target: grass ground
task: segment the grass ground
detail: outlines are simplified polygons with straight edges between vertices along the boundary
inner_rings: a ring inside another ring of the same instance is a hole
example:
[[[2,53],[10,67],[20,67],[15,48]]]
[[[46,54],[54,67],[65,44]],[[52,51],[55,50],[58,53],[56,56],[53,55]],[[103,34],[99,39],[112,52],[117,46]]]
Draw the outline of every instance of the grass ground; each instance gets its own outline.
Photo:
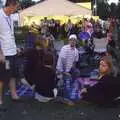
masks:
[[[67,106],[67,105],[54,102],[46,103],[40,103],[36,101],[31,98],[21,98],[22,101],[18,102],[14,102],[8,97],[6,97],[5,100],[5,106],[3,107],[7,108],[6,111],[4,111],[0,110],[0,120],[118,120],[120,119],[119,117],[120,111],[120,107],[119,105],[111,107],[100,107],[93,105],[88,104],[80,103],[74,106]]]

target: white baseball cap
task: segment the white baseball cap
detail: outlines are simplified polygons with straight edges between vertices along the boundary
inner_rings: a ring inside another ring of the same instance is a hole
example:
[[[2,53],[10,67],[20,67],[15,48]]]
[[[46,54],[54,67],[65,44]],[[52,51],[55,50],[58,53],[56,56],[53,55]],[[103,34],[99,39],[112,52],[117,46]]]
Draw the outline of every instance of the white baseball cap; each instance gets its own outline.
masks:
[[[77,36],[74,34],[72,34],[69,36],[69,40],[74,39],[72,40],[77,40]]]

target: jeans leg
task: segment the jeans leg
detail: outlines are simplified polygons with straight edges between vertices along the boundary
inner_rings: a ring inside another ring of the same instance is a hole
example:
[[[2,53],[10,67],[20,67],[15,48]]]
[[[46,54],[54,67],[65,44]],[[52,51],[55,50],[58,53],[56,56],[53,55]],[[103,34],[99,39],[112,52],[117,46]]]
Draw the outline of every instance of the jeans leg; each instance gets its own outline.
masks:
[[[80,76],[80,72],[79,69],[75,68],[72,68],[70,72],[73,80],[74,80],[78,77]]]

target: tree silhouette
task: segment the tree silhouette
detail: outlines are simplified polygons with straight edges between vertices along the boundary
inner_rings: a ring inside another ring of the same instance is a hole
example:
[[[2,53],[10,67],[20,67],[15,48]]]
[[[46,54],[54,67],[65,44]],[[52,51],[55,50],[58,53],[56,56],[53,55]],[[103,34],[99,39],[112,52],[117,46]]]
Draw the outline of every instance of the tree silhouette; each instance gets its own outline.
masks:
[[[100,2],[99,4],[98,2],[97,9],[97,15],[102,19],[107,19],[110,15],[109,11],[110,13],[109,9],[109,5],[108,4],[104,2]]]
[[[116,16],[120,19],[120,3],[119,1],[116,12]]]
[[[0,7],[2,7],[3,3],[1,0],[0,1]]]
[[[22,9],[28,8],[29,7],[35,4],[37,2],[35,2],[31,0],[21,0],[21,5]]]
[[[79,2],[91,2],[91,0],[68,0],[76,3]]]

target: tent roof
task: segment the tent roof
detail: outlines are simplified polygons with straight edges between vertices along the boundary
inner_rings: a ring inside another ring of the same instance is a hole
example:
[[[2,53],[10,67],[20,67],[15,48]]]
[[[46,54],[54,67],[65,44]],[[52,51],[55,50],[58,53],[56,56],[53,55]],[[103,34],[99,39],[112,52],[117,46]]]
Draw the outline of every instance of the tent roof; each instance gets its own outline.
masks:
[[[91,10],[88,9],[80,6],[75,5],[75,3],[70,2],[67,0],[46,0],[33,6],[23,10],[23,11],[20,12],[20,15],[29,16],[49,16],[62,15],[66,15],[70,16],[75,15],[91,15]]]

